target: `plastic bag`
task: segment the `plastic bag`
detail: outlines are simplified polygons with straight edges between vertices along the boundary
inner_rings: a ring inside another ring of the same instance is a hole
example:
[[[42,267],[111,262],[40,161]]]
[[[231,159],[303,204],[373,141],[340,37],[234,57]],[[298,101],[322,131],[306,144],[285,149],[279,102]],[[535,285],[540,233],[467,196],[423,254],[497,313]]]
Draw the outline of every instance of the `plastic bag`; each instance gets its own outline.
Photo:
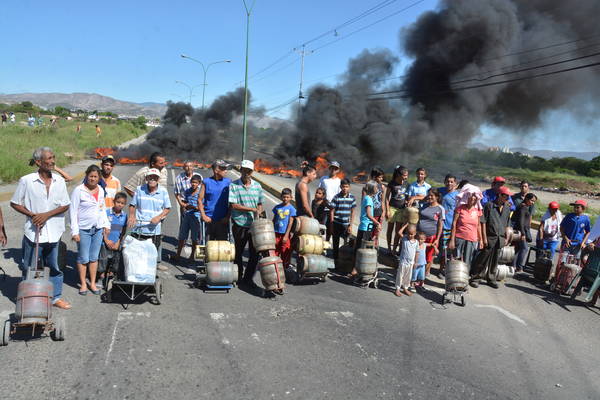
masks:
[[[125,279],[127,282],[140,283],[154,283],[156,278],[157,254],[156,248],[151,239],[145,240],[138,240],[128,235],[124,240],[122,253],[124,261],[125,271]]]

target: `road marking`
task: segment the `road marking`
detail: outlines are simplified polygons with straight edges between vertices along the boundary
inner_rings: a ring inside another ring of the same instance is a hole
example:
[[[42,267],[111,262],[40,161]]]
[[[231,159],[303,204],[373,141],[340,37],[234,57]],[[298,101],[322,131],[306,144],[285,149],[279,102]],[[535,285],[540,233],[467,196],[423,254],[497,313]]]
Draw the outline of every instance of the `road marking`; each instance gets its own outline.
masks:
[[[105,365],[108,365],[110,355],[113,349],[116,338],[116,335],[119,323],[122,320],[131,320],[135,317],[144,317],[149,318],[152,312],[137,312],[135,313],[127,311],[123,311],[118,313],[114,328],[112,333],[111,340],[106,356],[105,361]]]
[[[527,325],[525,321],[519,317],[506,310],[501,307],[494,305],[474,304],[475,307],[480,308],[491,308],[496,310],[507,317],[524,325]]]

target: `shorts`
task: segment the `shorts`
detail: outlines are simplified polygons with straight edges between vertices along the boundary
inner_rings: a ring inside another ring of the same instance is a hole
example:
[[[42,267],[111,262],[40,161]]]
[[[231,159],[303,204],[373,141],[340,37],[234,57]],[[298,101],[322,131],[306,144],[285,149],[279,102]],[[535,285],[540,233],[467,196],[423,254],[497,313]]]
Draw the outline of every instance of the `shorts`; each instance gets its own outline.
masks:
[[[89,229],[81,229],[79,233],[80,240],[77,244],[78,251],[77,258],[77,264],[86,264],[98,261],[99,255],[103,240],[103,234],[104,230],[94,227]]]
[[[392,207],[389,207],[388,214],[388,222],[393,223],[402,223],[402,224],[407,222],[407,217],[405,208],[400,209]]]
[[[443,229],[442,234],[442,236],[440,242],[440,250],[444,250],[447,249],[448,245],[451,235],[451,230],[449,230]]]
[[[200,223],[198,217],[195,216],[194,213],[186,213],[183,218],[181,222],[178,239],[181,240],[188,240],[189,235],[191,231],[191,240],[197,242],[199,239]]]
[[[434,257],[435,251],[435,247],[433,246],[427,246],[426,253],[426,261],[428,264],[432,262]],[[426,243],[433,243],[436,237],[437,236],[434,235],[426,237],[425,242]]]
[[[424,281],[425,279],[425,265],[421,265],[414,267],[412,273],[412,282],[420,281]]]

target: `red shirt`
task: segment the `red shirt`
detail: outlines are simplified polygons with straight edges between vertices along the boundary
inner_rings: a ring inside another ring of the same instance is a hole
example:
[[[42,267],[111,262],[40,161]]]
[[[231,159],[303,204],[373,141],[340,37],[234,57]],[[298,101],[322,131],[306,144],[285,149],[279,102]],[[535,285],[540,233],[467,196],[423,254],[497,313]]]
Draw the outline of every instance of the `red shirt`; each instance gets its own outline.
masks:
[[[475,207],[468,209],[466,205],[461,205],[454,211],[458,216],[456,227],[456,237],[467,241],[476,242],[479,240],[478,235],[478,226],[482,212]]]

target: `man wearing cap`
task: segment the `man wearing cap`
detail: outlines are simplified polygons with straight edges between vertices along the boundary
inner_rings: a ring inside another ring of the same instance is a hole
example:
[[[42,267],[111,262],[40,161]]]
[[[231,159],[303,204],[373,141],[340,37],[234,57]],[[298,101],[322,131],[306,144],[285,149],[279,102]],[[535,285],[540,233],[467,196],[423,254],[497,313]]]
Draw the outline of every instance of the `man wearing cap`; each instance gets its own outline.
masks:
[[[319,184],[319,188],[324,188],[327,202],[328,205],[333,199],[340,191],[340,178],[337,176],[340,170],[340,164],[336,161],[332,161],[329,165],[329,175],[326,175],[320,178]],[[329,240],[332,234],[330,227],[329,214],[329,207],[326,206],[324,210],[327,217],[327,221],[325,225],[328,227],[327,231],[326,240]]]
[[[163,221],[170,211],[171,205],[168,192],[163,186],[159,185],[159,181],[161,173],[158,169],[150,168],[146,173],[146,183],[137,187],[130,203],[129,210],[128,224],[129,228],[133,228],[133,236],[142,240],[151,239],[157,249],[158,253],[157,257],[158,269],[163,271],[168,270],[166,266],[160,265],[162,249],[161,242],[162,242],[161,227]]]
[[[164,155],[159,152],[155,152],[150,155],[149,161],[149,165],[141,168],[130,178],[124,187],[125,191],[131,196],[133,196],[136,190],[136,188],[142,185],[146,182],[146,173],[152,168],[158,170],[160,175],[160,179],[159,184],[166,189],[168,182],[168,172],[166,168],[167,163]]]
[[[263,211],[262,204],[263,199],[262,188],[260,184],[251,178],[254,168],[254,162],[247,160],[243,160],[241,164],[241,178],[230,183],[228,200],[231,210],[232,228],[232,232],[235,244],[235,261],[238,266],[239,283],[253,289],[258,288],[253,279],[258,262],[258,254],[253,244],[252,238],[250,234],[250,227],[252,223]],[[245,271],[242,277],[243,266],[242,255],[247,243],[249,250],[249,258]]]
[[[495,176],[492,182],[491,187],[483,192],[483,197],[481,201],[482,206],[485,206],[489,202],[494,202],[498,196],[500,187],[504,187],[506,180],[500,176]],[[515,206],[511,197],[508,200],[510,207],[510,211],[515,211]]]
[[[580,258],[581,254],[581,250],[585,245],[591,230],[591,222],[589,216],[585,215],[584,211],[587,206],[587,202],[581,199],[569,204],[574,207],[574,212],[567,214],[563,219],[560,225],[561,234],[563,239],[561,247],[561,250]]]
[[[117,177],[113,175],[115,160],[112,155],[107,155],[102,158],[101,163],[101,170],[102,178],[104,182],[105,196],[105,203],[106,209],[110,210],[113,207],[115,194],[121,191],[121,182]]]
[[[471,286],[478,287],[480,278],[486,279],[489,286],[497,289],[496,275],[498,263],[498,258],[500,250],[505,244],[507,235],[506,230],[509,225],[510,211],[508,201],[512,193],[504,186],[498,187],[498,194],[495,200],[487,203],[483,209],[483,214],[481,218],[482,230],[482,240],[484,245],[484,249],[480,251],[473,262],[471,269]]]
[[[203,180],[199,196],[199,206],[201,214],[201,218],[206,227],[205,240],[227,240],[229,231],[229,188],[231,184],[231,179],[225,177],[229,165],[224,161],[219,159],[212,163],[213,176]]]

